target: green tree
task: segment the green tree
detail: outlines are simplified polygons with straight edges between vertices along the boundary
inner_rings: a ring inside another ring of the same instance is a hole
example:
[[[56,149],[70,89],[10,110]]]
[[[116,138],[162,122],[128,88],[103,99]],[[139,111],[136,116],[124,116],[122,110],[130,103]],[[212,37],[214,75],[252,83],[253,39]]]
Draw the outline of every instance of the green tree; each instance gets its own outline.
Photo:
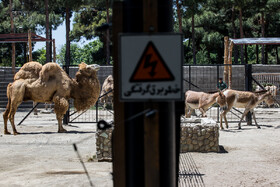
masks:
[[[110,29],[108,25],[110,21],[111,11],[109,7],[109,1],[107,0],[94,0],[87,6],[85,6],[76,13],[75,14],[73,29],[71,32],[71,37],[74,41],[78,41],[83,37],[87,39],[92,39],[98,36],[100,40],[103,44],[103,58],[106,58],[106,64],[109,64],[110,60],[110,44],[111,46],[110,37]],[[106,22],[108,24],[105,26]],[[99,29],[99,28],[103,28],[104,29]]]
[[[86,62],[84,63],[90,64],[97,63],[95,64],[105,65],[106,63],[106,59],[104,59],[103,53],[102,48],[103,50],[103,43],[98,40],[95,40],[87,44],[82,47],[75,43],[71,44],[71,46],[70,50],[71,56],[70,61],[71,65],[77,65],[81,63],[82,62]],[[62,64],[60,65],[65,65],[65,61],[66,45],[64,45],[60,50],[58,55],[57,58],[57,63]]]

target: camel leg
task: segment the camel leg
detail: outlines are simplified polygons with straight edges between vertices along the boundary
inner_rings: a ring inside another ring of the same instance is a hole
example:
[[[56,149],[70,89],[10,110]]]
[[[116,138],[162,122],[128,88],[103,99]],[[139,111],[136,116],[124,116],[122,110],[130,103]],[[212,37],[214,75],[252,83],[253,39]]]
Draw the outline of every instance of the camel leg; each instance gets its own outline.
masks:
[[[11,124],[13,130],[13,134],[16,135],[21,133],[18,133],[15,126],[15,122],[14,117],[17,110],[18,106],[22,103],[25,91],[25,84],[24,84],[20,82],[14,82],[13,84],[13,88],[8,88],[10,89],[9,92],[8,96],[10,101],[10,107],[8,117]]]
[[[254,120],[257,127],[257,128],[261,128],[257,123],[255,115],[255,112],[253,108],[251,111],[251,112],[253,115]]]
[[[9,132],[7,127],[8,117],[10,110],[10,100],[9,98],[8,102],[5,112],[3,113],[4,127],[4,134],[10,134],[10,132]]]
[[[58,132],[61,133],[67,132],[68,131],[64,129],[62,124],[62,120],[64,115],[68,109],[69,104],[67,100],[67,99],[64,98],[59,96],[55,96],[53,100],[54,104],[54,110],[56,114],[56,117],[58,121]]]
[[[14,116],[16,112],[17,107],[13,107],[12,105],[12,107],[9,114],[9,118],[13,131],[13,133],[14,135],[21,134],[17,132],[14,121]]]

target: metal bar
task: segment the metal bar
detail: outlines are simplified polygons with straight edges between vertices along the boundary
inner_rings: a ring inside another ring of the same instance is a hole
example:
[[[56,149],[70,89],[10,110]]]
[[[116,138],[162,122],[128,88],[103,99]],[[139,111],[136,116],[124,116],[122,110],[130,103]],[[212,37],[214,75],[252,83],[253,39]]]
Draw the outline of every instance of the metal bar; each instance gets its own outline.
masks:
[[[220,106],[218,104],[217,113],[217,120],[219,123],[220,118],[219,120],[220,114],[220,109],[219,111]],[[221,66],[216,66],[217,68],[217,77],[216,84],[218,84],[218,82],[220,75],[219,76],[220,72],[219,74],[219,67]]]
[[[96,122],[98,122],[98,101],[100,100],[97,100],[96,104],[95,102],[96,112]]]
[[[252,77],[252,80],[264,90],[266,90],[259,82]],[[273,96],[274,101],[280,105],[280,102]]]
[[[190,89],[190,85],[191,85],[197,88],[202,91],[204,91],[202,89],[189,81],[185,79],[182,79],[185,81],[189,83],[189,91]]]
[[[189,80],[191,81],[191,66],[189,64]],[[189,90],[191,90],[191,82],[189,82],[187,81],[189,83]],[[186,81],[185,79],[184,80]]]
[[[76,119],[87,111],[86,109],[85,111],[84,111],[77,116],[73,119],[70,121],[68,122],[70,123],[74,121]]]
[[[40,103],[37,103],[29,112],[20,122],[17,126],[21,125],[21,124],[32,112]]]

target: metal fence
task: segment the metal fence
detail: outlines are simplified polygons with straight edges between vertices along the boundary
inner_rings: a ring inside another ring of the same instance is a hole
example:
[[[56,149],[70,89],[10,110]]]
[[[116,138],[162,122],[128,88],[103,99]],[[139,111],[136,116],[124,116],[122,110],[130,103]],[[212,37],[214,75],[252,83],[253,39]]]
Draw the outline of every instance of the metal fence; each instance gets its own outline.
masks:
[[[194,65],[184,66],[184,91],[191,90],[195,91],[210,92],[217,91],[217,87],[218,79],[223,77],[223,74],[225,65],[200,65],[196,66]],[[248,86],[246,82],[248,74],[247,70],[246,65],[232,65],[232,89],[241,90],[248,90]],[[244,109],[234,109],[227,114],[228,122],[235,122],[239,121],[240,113],[243,113]],[[207,116],[219,122],[219,105],[215,104],[210,108],[209,108],[207,112]],[[196,115],[200,115],[200,111],[196,111]]]
[[[220,64],[218,65],[188,65],[183,67],[184,92],[188,90],[208,92],[212,92],[217,90],[216,86],[220,77],[223,77],[223,74],[225,65]],[[251,65],[232,65],[232,89],[239,90],[248,90],[255,89],[255,83],[250,81],[250,75],[261,84],[268,85],[268,84],[277,86],[277,90],[279,90],[280,78],[280,73],[256,73],[252,72],[252,68],[247,68]],[[76,113],[71,100],[70,102],[69,122],[74,123],[93,123],[98,121],[102,119],[105,120],[113,120],[113,108],[107,108],[100,104],[99,100],[96,105],[84,112],[80,113]],[[243,113],[244,109],[238,109],[233,109],[227,114],[228,122],[238,122],[242,113]],[[207,112],[207,116],[214,119],[214,120],[219,121],[219,106],[215,103]],[[100,82],[102,86],[104,80],[110,73],[102,73],[102,77]],[[70,76],[74,77],[76,70],[70,70]],[[200,111],[196,111],[196,115],[200,115]],[[279,101],[279,92],[276,97]]]
[[[81,112],[77,112],[74,107],[74,102],[72,98],[69,102],[69,110],[65,116],[66,120],[64,120],[64,123],[96,123],[100,120],[112,120],[113,118],[113,110],[112,106],[110,107],[106,107],[102,104],[100,102],[100,97],[94,106],[93,106],[89,109],[85,111]],[[102,66],[98,72],[98,76],[99,80],[101,86],[108,75],[112,74],[112,66]],[[70,77],[74,78],[78,70],[78,66],[72,65],[68,67],[64,66],[63,69],[68,73]]]
[[[278,73],[252,73],[252,76],[254,79],[255,80],[265,88],[270,90],[275,98],[278,102],[279,103],[280,101],[280,96],[279,92],[280,84],[280,72]],[[253,89],[257,90],[258,86],[254,81],[253,84]],[[279,105],[280,104],[275,104],[275,107],[279,107]]]

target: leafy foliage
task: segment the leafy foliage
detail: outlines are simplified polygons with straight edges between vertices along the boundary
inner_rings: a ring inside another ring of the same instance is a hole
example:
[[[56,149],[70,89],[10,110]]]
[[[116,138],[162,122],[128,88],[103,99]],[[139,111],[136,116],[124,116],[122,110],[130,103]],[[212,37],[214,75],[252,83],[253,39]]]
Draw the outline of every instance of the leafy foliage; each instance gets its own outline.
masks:
[[[261,37],[262,33],[260,20],[260,16],[262,12],[264,13],[265,23],[265,37],[279,37],[280,26],[279,15],[280,2],[276,0],[260,0],[256,1],[238,0],[227,0],[223,1],[219,0],[194,0],[190,1],[182,1],[181,11],[182,21],[182,31],[185,38],[189,38],[188,44],[185,48],[185,63],[191,64],[193,63],[192,58],[193,48],[192,43],[191,16],[194,15],[195,42],[197,62],[199,64],[206,63],[219,64],[223,63],[224,47],[224,36],[228,36],[231,38],[240,38],[239,17],[239,10],[242,10],[242,16],[244,37]],[[266,58],[268,63],[275,63],[280,61],[276,59],[276,46],[268,46],[265,47]],[[257,55],[261,58],[261,48],[256,55],[256,46],[247,46],[248,63],[256,63]],[[240,46],[235,47],[235,62],[240,63]],[[179,28],[177,15],[174,13],[174,30],[178,32]],[[174,6],[176,9],[175,2],[174,2]]]
[[[70,60],[70,64],[73,65],[77,65],[81,63],[82,62],[84,62],[88,64],[94,64],[92,63],[103,65],[105,64],[105,60],[103,51],[103,43],[102,43],[97,39],[81,47],[77,44],[76,43],[72,44],[71,43],[70,51],[71,55]],[[57,57],[57,63],[64,65],[65,63],[65,58],[66,46],[64,45],[60,50],[59,54]]]

